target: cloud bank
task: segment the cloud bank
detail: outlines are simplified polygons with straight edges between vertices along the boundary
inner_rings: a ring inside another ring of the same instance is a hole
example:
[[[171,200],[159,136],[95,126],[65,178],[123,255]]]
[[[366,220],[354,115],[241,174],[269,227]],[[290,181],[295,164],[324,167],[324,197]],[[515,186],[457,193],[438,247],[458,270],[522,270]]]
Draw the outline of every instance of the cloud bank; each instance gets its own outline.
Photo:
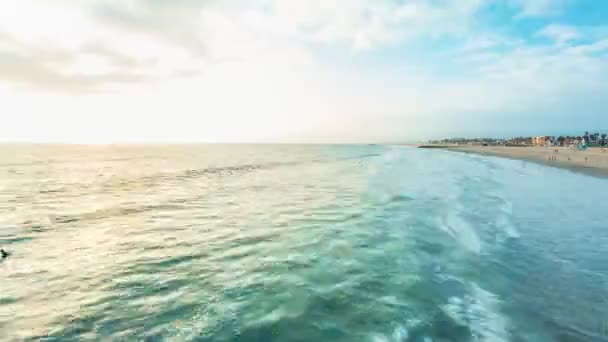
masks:
[[[385,0],[267,0],[259,1],[135,0],[117,1],[21,0],[0,4],[0,99],[6,107],[2,140],[117,141],[400,141],[430,136],[482,134],[527,134],[608,127],[605,112],[608,90],[604,81],[608,76],[608,23],[586,16],[590,4],[573,0]],[[595,13],[608,15],[608,4],[593,3]]]

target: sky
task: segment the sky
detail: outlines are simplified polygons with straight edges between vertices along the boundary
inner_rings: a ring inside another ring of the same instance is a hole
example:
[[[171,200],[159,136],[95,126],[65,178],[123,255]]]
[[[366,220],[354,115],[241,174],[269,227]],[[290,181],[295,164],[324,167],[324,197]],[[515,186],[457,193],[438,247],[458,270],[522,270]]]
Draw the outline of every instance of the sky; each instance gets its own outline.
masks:
[[[6,0],[0,3],[0,141],[81,143],[168,142],[402,142],[441,137],[581,134],[586,130],[608,132],[608,0],[142,0]]]

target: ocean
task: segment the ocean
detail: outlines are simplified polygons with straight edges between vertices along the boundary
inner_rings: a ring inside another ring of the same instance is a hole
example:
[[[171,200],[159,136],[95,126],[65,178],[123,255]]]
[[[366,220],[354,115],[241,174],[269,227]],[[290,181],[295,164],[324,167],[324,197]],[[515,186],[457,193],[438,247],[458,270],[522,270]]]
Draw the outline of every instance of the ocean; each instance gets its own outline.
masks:
[[[437,150],[421,150],[400,146],[366,145],[143,145],[117,146],[1,145],[0,150],[0,245],[12,254],[0,263],[0,340],[79,341],[83,340],[214,341],[608,341],[608,180],[527,162]]]

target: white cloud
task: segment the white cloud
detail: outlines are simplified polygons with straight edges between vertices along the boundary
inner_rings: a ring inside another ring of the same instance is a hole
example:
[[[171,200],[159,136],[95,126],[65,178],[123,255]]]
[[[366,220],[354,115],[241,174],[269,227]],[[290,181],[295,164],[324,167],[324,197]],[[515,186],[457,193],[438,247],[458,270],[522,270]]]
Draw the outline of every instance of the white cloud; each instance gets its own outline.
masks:
[[[108,8],[105,1],[92,1],[85,4],[76,5],[72,2],[59,0],[44,2],[25,0],[4,5],[0,11],[0,56],[9,61],[0,66],[3,71],[0,81],[16,82],[21,85],[55,91],[80,92],[95,91],[109,85],[157,80],[178,75],[186,68],[192,70],[200,64],[200,59],[193,55],[182,45],[143,30],[130,30],[116,24],[110,25],[104,21],[97,20],[98,11]],[[139,3],[125,1],[126,11]],[[133,25],[138,26],[138,22],[134,21]]]
[[[506,0],[511,2],[514,6],[520,9],[520,16],[523,17],[552,16],[559,15],[572,0]]]
[[[579,31],[576,27],[565,25],[552,24],[544,28],[536,34],[539,36],[546,37],[555,41],[557,44],[562,45],[574,40],[580,37]]]
[[[568,49],[567,51],[571,53],[586,55],[584,54],[605,53],[604,57],[608,56],[608,39],[603,39],[590,44],[575,46]]]
[[[608,88],[603,85],[603,81],[608,75],[608,57],[593,56],[593,52],[606,47],[603,43],[579,44],[577,47],[531,46],[519,46],[509,51],[494,55],[482,61],[475,59],[474,64],[478,69],[478,73],[473,82],[480,84],[480,88],[488,95],[484,100],[492,105],[494,110],[506,112],[555,113],[575,113],[580,116],[597,114],[598,107],[594,108],[598,100],[608,95]],[[579,109],[584,107],[587,109],[583,114]],[[503,98],[502,102],[496,100]]]
[[[5,5],[0,14],[0,54],[17,62],[5,66],[5,79],[25,85],[69,92],[105,90],[108,86],[147,81],[162,81],[168,78],[200,73],[215,63],[238,60],[256,60],[261,63],[289,63],[294,66],[312,63],[314,58],[306,44],[313,43],[330,45],[340,44],[355,50],[366,50],[416,37],[431,37],[462,34],[468,30],[469,20],[482,4],[482,0],[450,1],[424,1],[409,2],[358,0],[320,0],[298,1],[276,0],[264,6],[231,7],[187,1],[171,2],[140,0],[129,0],[118,3],[106,0],[95,0],[78,4],[63,0],[56,0],[42,3],[31,0],[25,0]]]
[[[318,0],[304,1],[276,0],[276,11],[272,14],[277,20],[290,26],[292,30],[306,39],[329,44],[338,43],[344,43],[358,50],[364,50],[388,43],[392,43],[411,38],[461,34],[469,29],[470,21],[475,13],[485,2],[481,0],[449,1],[412,1],[408,2],[386,1],[356,0]]]
[[[296,1],[274,0],[240,6],[217,2],[203,3],[191,0],[130,0],[118,3],[110,0],[95,0],[77,3],[65,0],[42,2],[25,0],[0,6],[0,86],[0,100],[12,115],[0,130],[0,136],[26,139],[33,137],[90,141],[161,140],[297,140],[316,139],[353,140],[369,138],[395,140],[406,134],[423,134],[423,127],[464,126],[467,117],[490,122],[503,113],[542,113],[567,111],[586,103],[602,104],[608,95],[604,81],[608,76],[605,37],[586,28],[552,25],[537,33],[552,40],[556,44],[537,46],[526,43],[526,37],[516,37],[480,26],[479,13],[490,0],[421,0],[417,1],[323,0]],[[549,15],[561,9],[564,2],[508,0],[526,15]],[[436,49],[434,42],[447,42]]]

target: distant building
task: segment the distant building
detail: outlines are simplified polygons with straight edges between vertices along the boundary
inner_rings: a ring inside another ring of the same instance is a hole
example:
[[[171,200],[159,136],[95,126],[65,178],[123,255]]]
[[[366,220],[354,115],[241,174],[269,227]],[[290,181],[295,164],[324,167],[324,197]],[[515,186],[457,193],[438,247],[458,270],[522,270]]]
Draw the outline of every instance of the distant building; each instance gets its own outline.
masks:
[[[547,142],[547,137],[545,136],[538,136],[532,138],[532,144],[536,146],[546,146]]]

